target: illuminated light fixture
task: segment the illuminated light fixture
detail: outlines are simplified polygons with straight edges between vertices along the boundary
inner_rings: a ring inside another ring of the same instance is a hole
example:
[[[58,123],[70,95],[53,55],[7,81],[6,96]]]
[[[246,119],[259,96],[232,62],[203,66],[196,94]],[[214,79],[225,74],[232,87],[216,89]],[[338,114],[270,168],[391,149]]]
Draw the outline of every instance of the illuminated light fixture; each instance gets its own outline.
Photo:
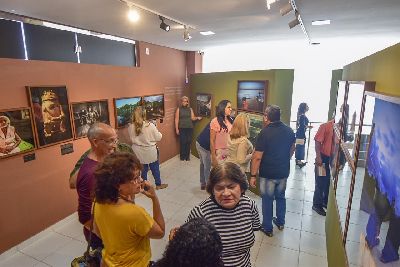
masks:
[[[138,11],[131,6],[129,8],[128,15],[128,19],[132,22],[136,22],[140,19],[140,15],[139,15]]]
[[[315,26],[330,25],[330,22],[332,21],[328,20],[314,20],[316,21],[312,21],[312,25]]]
[[[280,10],[280,12],[281,16],[283,16],[289,13],[294,10],[292,5],[290,1],[288,3],[283,6]]]
[[[184,26],[184,30],[183,37],[185,42],[186,42],[192,38],[191,34],[190,36],[189,30],[187,26]]]
[[[206,36],[210,35],[214,35],[215,33],[211,31],[201,31],[200,34]]]
[[[266,2],[268,10],[270,9],[272,4],[278,1],[279,0],[266,0]]]
[[[299,14],[296,10],[295,15],[296,13],[296,18],[288,23],[290,29],[294,28],[295,27],[300,24],[299,15]]]
[[[194,26],[179,20],[165,15],[155,10],[151,9],[139,4],[135,3],[130,0],[117,0],[120,2],[128,6],[130,10],[136,9],[142,11],[155,15],[159,17],[161,21],[160,28],[168,32],[171,28],[176,29],[180,28],[185,30],[184,35],[184,40],[186,41],[190,39],[191,37],[189,33],[189,29],[196,30],[196,27]],[[164,22],[166,20],[170,22],[178,24],[177,25],[173,25],[172,27]],[[139,18],[139,14],[137,14],[137,19]]]
[[[164,22],[165,18],[161,16],[159,16],[160,21],[161,20],[160,26],[161,30],[162,28],[163,30],[168,32],[170,29],[170,25],[169,25]]]

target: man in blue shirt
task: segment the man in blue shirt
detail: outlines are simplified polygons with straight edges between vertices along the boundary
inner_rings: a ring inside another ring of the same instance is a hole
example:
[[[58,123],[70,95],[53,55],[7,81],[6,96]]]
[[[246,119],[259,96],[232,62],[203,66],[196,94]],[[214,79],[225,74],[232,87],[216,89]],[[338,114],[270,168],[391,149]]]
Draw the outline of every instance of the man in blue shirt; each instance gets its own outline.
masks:
[[[295,150],[295,135],[292,129],[280,121],[280,107],[275,105],[267,105],[264,115],[266,126],[258,135],[254,153],[252,158],[251,169],[250,186],[255,187],[257,172],[259,173],[260,189],[262,200],[262,206],[263,220],[261,230],[269,237],[273,237],[273,227],[272,222],[277,226],[279,230],[283,230],[285,222],[286,204],[285,192],[287,179],[289,175],[290,167],[290,160]],[[273,218],[273,202],[274,198],[276,202],[276,217]]]

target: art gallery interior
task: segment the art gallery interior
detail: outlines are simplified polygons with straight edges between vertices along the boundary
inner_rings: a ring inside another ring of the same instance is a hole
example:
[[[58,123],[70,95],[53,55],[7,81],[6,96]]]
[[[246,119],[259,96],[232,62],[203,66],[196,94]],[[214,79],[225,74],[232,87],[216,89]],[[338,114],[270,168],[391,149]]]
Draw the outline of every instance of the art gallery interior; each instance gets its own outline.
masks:
[[[308,115],[312,126],[308,138],[307,166],[299,169],[292,158],[287,190],[287,222],[283,231],[275,230],[273,239],[257,231],[255,244],[251,251],[251,264],[256,267],[279,266],[400,266],[400,260],[384,264],[379,260],[390,222],[389,214],[385,217],[380,233],[380,244],[370,250],[365,241],[367,223],[374,209],[375,187],[377,183],[392,203],[394,216],[400,216],[400,176],[395,162],[400,152],[394,148],[386,158],[368,149],[373,143],[375,151],[400,144],[398,134],[387,134],[385,144],[371,133],[390,131],[389,124],[398,124],[400,118],[393,115],[400,104],[400,16],[400,2],[396,0],[369,1],[361,0],[320,1],[316,0],[191,1],[123,0],[52,1],[0,0],[0,116],[9,117],[22,141],[7,151],[0,150],[0,266],[70,266],[71,261],[85,252],[86,244],[77,215],[77,192],[68,187],[69,175],[78,159],[91,147],[86,137],[88,126],[95,120],[110,124],[117,129],[120,142],[130,144],[127,128],[132,107],[143,105],[163,136],[159,143],[161,175],[170,187],[158,191],[168,230],[185,222],[189,211],[208,196],[199,186],[199,162],[195,144],[196,138],[215,115],[216,104],[223,99],[229,99],[236,113],[247,112],[260,119],[266,104],[280,105],[283,122],[295,129],[297,108],[300,102],[307,102],[310,108]],[[315,148],[313,140],[319,125],[334,118],[336,123],[330,192],[326,218],[312,211]],[[205,117],[194,124],[191,162],[179,161],[179,139],[175,132],[174,115],[182,96],[188,96],[194,112]],[[159,259],[168,243],[168,236],[151,243],[153,261]],[[240,82],[262,82],[259,91],[243,93],[240,89]],[[47,113],[59,119],[46,123],[45,101],[56,105]],[[380,162],[379,167],[393,166],[390,174],[372,168],[373,159]],[[342,123],[340,107],[350,106],[345,127]],[[261,206],[260,192],[256,189],[246,193]],[[151,211],[151,202],[139,197],[138,203]],[[389,110],[390,115],[378,122],[383,110]],[[129,20],[127,14],[136,11],[136,21]],[[342,130],[348,126],[351,137]]]

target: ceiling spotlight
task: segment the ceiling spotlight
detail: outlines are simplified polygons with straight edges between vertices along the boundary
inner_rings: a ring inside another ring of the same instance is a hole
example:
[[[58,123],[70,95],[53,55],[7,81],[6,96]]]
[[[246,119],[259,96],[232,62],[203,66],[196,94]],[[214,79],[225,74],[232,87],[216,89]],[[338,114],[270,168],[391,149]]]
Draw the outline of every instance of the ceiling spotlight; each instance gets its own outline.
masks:
[[[160,21],[161,20],[160,26],[161,30],[162,28],[163,30],[168,32],[170,29],[170,25],[169,25],[164,22],[165,18],[161,16],[159,16]]]
[[[296,10],[295,12],[296,18],[288,23],[290,29],[291,29],[300,24],[299,15],[299,14]]]
[[[312,25],[314,26],[329,25],[331,21],[329,20],[314,20],[316,21],[312,21]]]
[[[280,10],[280,12],[281,16],[283,16],[289,13],[293,10],[293,7],[290,1],[288,3],[283,6]]]
[[[186,25],[184,28],[184,32],[183,37],[185,42],[191,39],[192,37],[190,34],[188,29]]]
[[[211,31],[201,31],[200,34],[206,36],[210,35],[214,35],[215,33]]]
[[[128,13],[128,19],[132,22],[137,22],[139,20],[140,16],[137,10],[131,7],[130,6]]]

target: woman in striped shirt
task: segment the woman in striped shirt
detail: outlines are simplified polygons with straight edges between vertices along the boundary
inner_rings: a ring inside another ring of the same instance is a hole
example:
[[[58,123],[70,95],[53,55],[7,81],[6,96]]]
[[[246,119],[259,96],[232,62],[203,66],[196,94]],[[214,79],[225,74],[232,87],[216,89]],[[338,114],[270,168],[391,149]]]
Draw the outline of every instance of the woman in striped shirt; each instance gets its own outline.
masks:
[[[225,162],[212,169],[210,175],[206,188],[210,196],[191,211],[188,217],[187,221],[201,217],[205,219],[214,225],[221,237],[223,246],[222,257],[225,267],[250,267],[250,249],[253,245],[255,240],[254,231],[260,230],[260,222],[258,210],[255,202],[244,194],[248,187],[247,179],[238,165],[230,162]]]

